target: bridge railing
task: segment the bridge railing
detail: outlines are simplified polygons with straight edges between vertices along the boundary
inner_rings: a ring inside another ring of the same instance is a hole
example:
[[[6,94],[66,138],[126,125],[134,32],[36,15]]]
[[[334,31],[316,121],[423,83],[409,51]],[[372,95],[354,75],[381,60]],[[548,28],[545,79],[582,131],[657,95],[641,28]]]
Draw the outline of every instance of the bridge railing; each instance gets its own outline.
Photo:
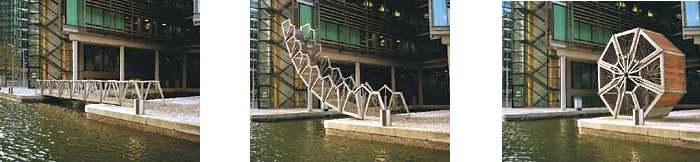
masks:
[[[164,102],[164,96],[159,81],[152,80],[148,81],[130,80],[126,81],[112,80],[37,80],[37,89],[36,94],[56,97],[74,99],[88,101],[121,105],[128,105],[133,104],[132,99],[144,100],[148,99],[150,93],[154,93],[159,94],[162,101]]]

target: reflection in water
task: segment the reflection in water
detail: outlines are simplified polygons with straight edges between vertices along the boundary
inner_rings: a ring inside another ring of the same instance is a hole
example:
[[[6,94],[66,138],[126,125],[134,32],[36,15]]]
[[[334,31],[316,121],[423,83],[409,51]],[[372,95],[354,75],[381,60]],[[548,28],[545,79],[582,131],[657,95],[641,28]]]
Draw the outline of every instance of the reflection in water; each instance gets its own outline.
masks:
[[[576,119],[555,119],[551,120],[524,121],[508,122],[504,122],[502,130],[502,160],[505,161],[697,161],[700,157],[700,150],[696,150],[670,146],[627,140],[616,139],[589,135],[579,135],[576,125]]]
[[[323,124],[323,119],[314,119],[310,120],[303,120],[280,122],[251,122],[250,139],[251,139],[250,146],[251,161],[361,161],[449,161],[449,152],[402,145],[361,140],[343,137],[331,136],[326,136]]]
[[[199,143],[162,136],[86,119],[84,114],[67,107],[44,104],[21,104],[0,100],[0,161],[131,161],[199,161]]]
[[[146,147],[144,143],[142,143],[140,139],[131,137],[129,138],[128,147],[128,153],[127,155],[129,160],[132,161],[144,161],[144,157],[145,157],[144,153],[146,149]]]

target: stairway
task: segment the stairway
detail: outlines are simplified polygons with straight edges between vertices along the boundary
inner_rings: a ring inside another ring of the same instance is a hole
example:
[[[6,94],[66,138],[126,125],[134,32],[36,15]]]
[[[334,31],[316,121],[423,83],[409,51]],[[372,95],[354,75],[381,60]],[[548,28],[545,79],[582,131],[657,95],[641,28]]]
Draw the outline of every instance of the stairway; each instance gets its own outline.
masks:
[[[375,91],[368,83],[361,84],[357,84],[352,76],[344,77],[339,69],[331,65],[330,58],[321,55],[321,45],[316,42],[316,33],[308,24],[301,26],[298,30],[289,20],[282,22],[282,31],[284,35],[284,43],[295,70],[312,95],[309,97],[314,97],[318,99],[325,105],[344,114],[360,119],[374,118],[379,116],[381,110],[390,110],[392,114],[410,114],[403,95],[401,92],[395,92],[386,85],[385,85]]]

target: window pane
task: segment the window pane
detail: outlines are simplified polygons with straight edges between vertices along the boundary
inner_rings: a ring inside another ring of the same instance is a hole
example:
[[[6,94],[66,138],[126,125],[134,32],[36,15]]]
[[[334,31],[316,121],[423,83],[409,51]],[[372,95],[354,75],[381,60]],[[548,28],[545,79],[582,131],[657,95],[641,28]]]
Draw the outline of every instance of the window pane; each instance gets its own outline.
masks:
[[[553,5],[554,19],[554,39],[557,40],[565,41],[566,39],[566,29],[567,17],[566,8],[563,6],[557,5]]]
[[[698,3],[697,1],[686,1],[684,6],[685,8],[685,17],[684,15],[685,26],[700,26],[700,15]]]
[[[434,0],[432,1],[433,17],[433,26],[449,26],[449,8],[448,8],[446,0]]]
[[[300,17],[299,22],[300,20],[299,25],[302,26],[306,24],[311,24],[313,16],[312,9],[310,6],[306,5],[300,4],[299,12]]]
[[[571,74],[572,80],[572,88],[575,89],[580,89],[582,88],[581,83],[581,74],[580,70],[581,68],[579,63],[575,63],[573,62],[571,63],[572,67],[572,76]]]
[[[592,31],[592,41],[597,43],[600,42],[601,33],[600,32],[600,27],[593,25],[592,28],[591,33]]]
[[[584,23],[580,23],[580,39],[583,40],[587,41],[591,41],[591,26],[588,24]]]
[[[327,38],[331,40],[338,41],[338,25],[333,23],[327,23],[326,26],[326,34]]]
[[[579,22],[575,21],[574,22],[574,23],[572,35],[573,39],[579,39]]]
[[[78,19],[78,0],[67,0],[66,3],[66,23],[70,25],[77,25]]]

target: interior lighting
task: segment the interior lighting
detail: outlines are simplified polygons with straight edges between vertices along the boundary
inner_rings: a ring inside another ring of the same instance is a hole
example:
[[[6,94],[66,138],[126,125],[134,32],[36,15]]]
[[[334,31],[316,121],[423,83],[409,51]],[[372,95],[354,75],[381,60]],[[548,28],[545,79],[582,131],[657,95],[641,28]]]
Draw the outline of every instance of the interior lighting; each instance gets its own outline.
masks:
[[[651,10],[648,10],[647,15],[650,19],[651,18],[653,17],[653,14]]]
[[[632,12],[638,13],[637,12],[641,10],[639,9],[638,9],[637,5],[634,5],[632,9]]]
[[[371,7],[369,8],[373,7],[373,6],[372,2],[368,1],[365,1],[364,4],[366,7]]]
[[[149,22],[149,19],[145,19],[145,22]]]
[[[168,24],[163,23],[162,26],[166,26]]]
[[[617,7],[620,8],[625,8],[626,7],[626,3],[622,1],[621,1],[617,3]]]
[[[400,17],[401,15],[401,14],[397,9],[394,13],[395,18],[396,17]]]
[[[385,12],[385,7],[382,3],[382,6],[381,4],[378,10],[381,12]]]

